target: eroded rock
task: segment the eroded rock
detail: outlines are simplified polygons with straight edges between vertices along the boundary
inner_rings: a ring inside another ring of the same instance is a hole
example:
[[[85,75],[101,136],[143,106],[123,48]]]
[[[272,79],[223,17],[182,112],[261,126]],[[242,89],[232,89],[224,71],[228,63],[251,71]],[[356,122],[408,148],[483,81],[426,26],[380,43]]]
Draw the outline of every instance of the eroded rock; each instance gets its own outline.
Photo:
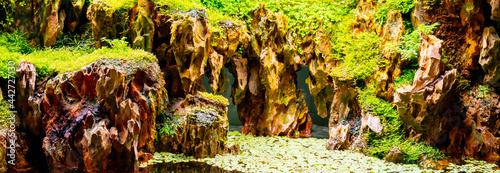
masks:
[[[387,21],[382,30],[382,36],[383,40],[381,44],[382,44],[382,54],[387,63],[382,70],[376,73],[375,78],[377,80],[378,84],[376,91],[377,96],[389,102],[392,102],[395,89],[394,86],[395,77],[399,76],[401,73],[401,69],[405,61],[401,59],[401,55],[390,45],[400,45],[400,37],[404,34],[405,30],[402,15],[398,12],[389,12],[387,19]]]
[[[139,48],[149,52],[151,52],[153,48],[153,42],[155,31],[155,24],[153,20],[153,17],[155,13],[155,3],[150,0],[137,0],[137,7],[132,10],[134,15],[135,19],[132,19],[131,25],[133,25],[132,38],[133,39],[132,44],[134,48]]]
[[[216,96],[206,93],[199,92],[195,95],[190,94],[183,98],[173,99],[169,105],[172,112],[165,116],[157,118],[158,122],[157,129],[158,133],[157,144],[158,151],[163,151],[181,153],[194,156],[195,158],[212,157],[216,157],[214,155],[240,151],[233,151],[226,145],[227,135],[229,124],[227,118],[227,108],[228,104],[227,99],[220,96]]]
[[[500,68],[499,70],[500,62],[500,38],[494,27],[488,27],[483,30],[483,35],[481,41],[481,53],[479,58],[479,62],[481,65],[485,73],[484,79],[485,83],[492,85],[496,84],[500,78]]]
[[[491,6],[492,7],[491,12],[491,17],[490,15],[491,20],[493,20],[500,21],[500,1],[498,0],[487,0],[487,1]]]
[[[168,99],[166,91],[163,87],[164,83],[160,70],[156,62],[131,60],[101,59],[75,72],[61,74],[52,79],[47,83],[43,103],[44,113],[43,126],[46,136],[43,140],[43,150],[47,158],[48,165],[52,171],[84,170],[90,172],[110,170],[132,170],[136,168],[137,154],[139,150],[150,152],[154,151],[155,123],[155,118],[164,107]]]
[[[125,15],[123,15],[127,13],[122,13],[121,10],[115,10],[111,7],[102,1],[92,1],[90,5],[87,10],[86,14],[92,25],[92,38],[96,41],[95,46],[99,49],[102,45],[102,38],[112,39],[119,38],[120,34],[127,29],[128,23],[122,21],[126,21]],[[143,27],[142,26],[138,26],[138,29]],[[146,24],[149,20],[145,20]],[[148,10],[146,8],[142,10]],[[147,15],[142,13],[140,14]]]
[[[297,136],[293,134],[299,134],[303,137],[310,137],[310,129],[312,125],[303,96],[296,84],[296,73],[300,68],[300,58],[295,54],[296,50],[288,38],[288,19],[281,13],[273,13],[267,10],[262,3],[260,8],[249,13],[252,19],[250,32],[253,37],[251,40],[251,49],[246,51],[244,59],[237,59],[233,58],[234,69],[229,69],[237,79],[238,83],[233,86],[233,100],[238,105],[238,114],[244,125],[241,132],[247,134],[277,136],[277,135],[288,136]]]
[[[449,131],[447,124],[452,122],[448,121],[450,117],[460,116],[450,113],[446,113],[446,116],[442,116],[444,110],[449,109],[446,107],[450,105],[454,102],[449,102],[452,97],[450,93],[455,84],[457,76],[457,70],[444,71],[444,66],[441,60],[440,50],[442,41],[431,35],[428,36],[422,35],[422,42],[419,61],[419,68],[415,75],[413,85],[411,86],[404,86],[397,89],[394,98],[394,102],[397,107],[399,116],[403,122],[406,129],[415,131],[415,136],[420,136],[428,143],[434,144],[444,142],[443,135]],[[441,104],[447,102],[450,104]]]
[[[19,114],[23,128],[29,131],[35,135],[43,135],[44,133],[42,129],[42,109],[41,105],[43,94],[36,90],[36,81],[36,70],[34,65],[23,60],[19,65],[16,71],[18,87],[17,88],[17,103],[16,107],[19,108]],[[38,86],[39,87],[43,88],[44,87]]]
[[[384,158],[387,161],[395,163],[400,163],[404,162],[405,157],[405,153],[403,153],[399,147],[393,146],[391,150]]]

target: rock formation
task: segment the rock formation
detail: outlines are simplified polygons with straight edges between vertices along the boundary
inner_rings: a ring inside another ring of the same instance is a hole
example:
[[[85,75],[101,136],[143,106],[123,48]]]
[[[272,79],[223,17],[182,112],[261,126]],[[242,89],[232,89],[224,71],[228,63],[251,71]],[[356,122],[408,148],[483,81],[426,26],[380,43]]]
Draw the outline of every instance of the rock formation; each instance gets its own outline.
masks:
[[[250,32],[253,38],[251,40],[251,48],[241,59],[233,58],[233,62],[236,69],[230,69],[233,75],[237,77],[238,83],[233,86],[233,101],[238,105],[238,114],[244,125],[242,132],[246,134],[277,136],[277,135],[290,136],[299,133],[301,137],[306,137],[310,136],[310,129],[312,125],[303,96],[296,84],[296,73],[300,68],[300,59],[297,55],[293,45],[288,38],[288,19],[281,13],[272,13],[263,6],[262,4],[260,8],[250,13],[252,20]]]
[[[406,61],[401,59],[401,55],[389,45],[400,45],[400,37],[404,34],[405,30],[402,15],[397,12],[389,12],[387,21],[382,30],[382,36],[383,40],[381,44],[382,44],[382,54],[385,60],[388,62],[380,72],[379,70],[375,76],[378,83],[378,87],[376,88],[377,96],[389,102],[392,102],[395,89],[394,86],[395,77],[399,76],[401,73],[401,69],[405,62]]]
[[[450,104],[442,104],[451,98],[450,93],[456,81],[457,72],[455,69],[445,72],[444,65],[441,61],[441,56],[440,52],[442,41],[431,35],[421,35],[422,44],[420,49],[419,68],[415,75],[413,85],[411,86],[404,86],[396,90],[394,97],[394,102],[397,107],[398,113],[405,126],[409,131],[413,131],[425,141],[432,144],[441,143],[448,130],[445,126],[447,124],[448,116],[457,116],[449,113],[444,113],[446,116],[442,116],[444,108]]]
[[[157,131],[159,132],[156,146],[158,151],[163,151],[179,153],[183,153],[187,155],[192,155],[196,158],[211,157],[215,157],[215,155],[233,152],[239,152],[239,150],[233,148],[229,148],[226,143],[229,124],[227,118],[227,108],[228,104],[227,99],[220,96],[216,96],[206,93],[199,92],[195,95],[189,94],[184,98],[173,99],[169,105],[169,110],[174,110],[164,117],[157,118],[158,119]]]
[[[455,156],[463,156],[481,158],[493,163],[498,163],[500,159],[499,155],[500,151],[499,145],[500,141],[500,133],[499,135],[500,121],[498,115],[500,115],[500,101],[499,103],[500,96],[491,89],[484,86],[479,85],[473,87],[469,93],[464,93],[461,97],[461,101],[463,101],[465,106],[466,117],[460,129],[454,129],[450,132],[453,142],[447,148],[447,152]],[[460,141],[466,143],[462,146]]]
[[[488,84],[493,85],[497,83],[500,78],[500,69],[498,69],[500,64],[500,38],[494,27],[488,27],[484,29],[482,38],[481,43],[481,48],[482,46],[481,53],[479,59],[479,63],[480,63],[485,73],[484,82]]]
[[[154,151],[155,123],[155,118],[166,105],[167,99],[167,93],[163,87],[164,83],[159,67],[154,62],[131,60],[101,59],[87,66],[76,72],[61,74],[47,82],[43,103],[44,116],[43,121],[43,129],[46,134],[42,146],[51,170],[55,171],[84,170],[88,172],[102,171],[112,168],[128,170],[133,169],[140,150],[149,151]]]

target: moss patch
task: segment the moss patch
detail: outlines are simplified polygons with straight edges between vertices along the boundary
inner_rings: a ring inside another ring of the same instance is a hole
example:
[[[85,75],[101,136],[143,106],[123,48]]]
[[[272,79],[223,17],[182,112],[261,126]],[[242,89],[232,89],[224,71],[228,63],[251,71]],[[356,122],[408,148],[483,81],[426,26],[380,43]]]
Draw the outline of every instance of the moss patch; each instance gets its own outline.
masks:
[[[23,59],[35,65],[38,75],[43,76],[49,76],[61,73],[75,71],[95,61],[100,58],[109,58],[131,60],[140,63],[149,63],[157,61],[153,54],[141,50],[137,50],[127,47],[127,42],[123,40],[110,40],[111,48],[105,47],[98,49],[89,49],[81,48],[65,47],[58,49],[53,49],[37,50],[32,53],[24,55],[9,51],[5,46],[0,46],[0,52],[5,53],[1,60],[2,62],[12,60],[16,61],[16,64],[20,63]],[[1,74],[4,75],[7,69],[0,65]]]
[[[207,98],[211,100],[215,100],[219,102],[224,104],[226,106],[230,105],[229,104],[228,99],[220,95],[210,94],[210,93],[198,91],[197,93],[201,96]]]

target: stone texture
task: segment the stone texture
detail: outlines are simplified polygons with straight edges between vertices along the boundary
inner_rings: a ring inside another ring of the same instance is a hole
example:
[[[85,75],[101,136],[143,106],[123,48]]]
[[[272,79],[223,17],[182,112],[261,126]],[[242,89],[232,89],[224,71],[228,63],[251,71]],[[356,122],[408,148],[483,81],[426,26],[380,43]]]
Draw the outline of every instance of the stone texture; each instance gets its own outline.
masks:
[[[499,131],[500,125],[500,120],[498,116],[500,113],[500,106],[499,102],[500,96],[490,88],[482,86],[480,90],[479,85],[472,87],[471,91],[460,96],[460,99],[464,104],[465,119],[461,125],[461,129],[455,129],[450,133],[454,134],[453,142],[446,148],[448,153],[453,153],[454,156],[463,157],[463,156],[480,158],[492,163],[498,163],[500,159],[499,155],[500,151],[499,145],[500,141],[500,135]],[[463,144],[459,142],[463,140]]]
[[[193,94],[201,88],[203,87],[201,83],[203,79],[203,75],[205,72],[205,68],[207,64],[207,60],[209,55],[209,40],[211,33],[206,19],[206,15],[203,11],[193,10],[180,15],[182,15],[181,19],[174,21],[171,27],[172,35],[170,43],[174,56],[184,93],[189,94]]]
[[[474,73],[480,68],[477,62],[477,57],[480,53],[480,46],[479,44],[481,33],[483,29],[485,21],[483,14],[484,1],[446,1],[440,2],[434,1],[418,0],[416,3],[414,12],[412,14],[412,23],[415,28],[422,24],[429,25],[437,22],[441,23],[433,32],[436,36],[444,41],[442,52],[446,59],[448,64],[457,69],[458,73],[464,77],[469,79],[473,77],[472,74]]]
[[[400,45],[400,38],[405,32],[402,15],[398,12],[391,11],[387,16],[387,23],[383,26],[381,35],[383,39],[382,43],[382,54],[387,63],[380,71],[377,71],[374,78],[377,80],[378,84],[376,91],[377,96],[389,102],[392,102],[395,89],[394,86],[395,77],[399,76],[401,73],[401,69],[406,61],[401,59],[401,55],[390,45]]]
[[[405,155],[401,150],[401,148],[394,146],[393,146],[391,150],[384,158],[387,161],[395,163],[400,163],[404,162],[405,156]]]
[[[500,21],[500,1],[498,0],[487,0],[487,1],[491,6],[492,7],[491,12],[491,17],[490,15],[491,20],[493,20]]]
[[[481,53],[479,58],[479,62],[481,65],[485,73],[484,80],[485,83],[492,85],[496,84],[500,78],[500,68],[499,70],[500,62],[500,38],[497,32],[494,27],[488,27],[483,30],[483,35],[481,41]]]
[[[12,12],[11,16],[13,20],[12,25],[7,29],[12,31],[15,30],[19,30],[23,33],[27,33],[26,37],[34,43],[47,47],[53,46],[56,42],[56,40],[65,29],[65,28],[72,32],[82,20],[83,16],[82,12],[85,0],[72,0],[68,1],[54,0],[32,0],[24,1],[17,0],[6,2],[7,8],[12,8]]]
[[[419,68],[415,74],[414,81],[412,86],[404,86],[397,89],[394,98],[394,102],[397,107],[399,116],[403,122],[405,128],[409,131],[414,131],[416,136],[421,136],[421,139],[431,144],[439,144],[443,143],[443,136],[450,130],[447,124],[454,122],[449,122],[450,118],[459,118],[458,115],[449,112],[444,114],[443,112],[449,109],[449,105],[454,104],[451,101],[454,95],[450,93],[456,82],[457,70],[444,71],[444,66],[441,60],[440,50],[442,41],[431,35],[422,35],[422,42],[419,61]]]
[[[92,38],[96,41],[95,46],[99,49],[102,45],[102,38],[112,39],[119,38],[121,33],[126,30],[127,26],[126,20],[124,13],[114,10],[108,5],[102,1],[92,1],[86,12],[87,17],[90,21],[92,25]]]
[[[155,62],[128,60],[104,59],[95,62],[75,72],[60,74],[47,82],[43,103],[44,112],[43,123],[43,129],[46,133],[42,147],[45,153],[50,170],[55,171],[84,170],[88,172],[103,171],[110,169],[123,170],[132,170],[136,169],[137,153],[140,149],[146,152],[154,151],[155,123],[155,118],[164,107],[168,100],[160,70]]]
[[[214,96],[207,93],[193,95],[189,94],[184,98],[173,99],[169,105],[169,110],[173,110],[172,114],[165,115],[169,117],[160,117],[158,122],[157,131],[159,131],[157,145],[158,151],[163,151],[181,153],[194,156],[195,158],[212,157],[216,157],[214,155],[235,152],[239,152],[239,150],[232,150],[226,145],[227,135],[229,124],[227,118],[227,100],[223,101],[213,98]],[[170,128],[172,134],[161,134],[162,128]]]
[[[362,111],[361,106],[357,99],[357,90],[348,82],[337,82],[337,84],[334,92],[334,96],[331,107],[329,126],[329,139],[327,143],[327,149],[332,150],[361,150],[367,147],[367,142],[368,140],[364,134],[370,131],[377,133],[381,133],[382,128],[379,117],[374,116],[369,112]]]
[[[238,114],[240,119],[243,123],[242,133],[249,134],[275,136],[279,135],[286,136],[297,136],[296,134],[300,134],[299,136],[306,137],[310,136],[310,129],[312,125],[312,121],[307,112],[307,108],[302,94],[296,85],[296,73],[300,68],[300,59],[296,54],[296,50],[288,38],[288,22],[286,17],[281,13],[273,13],[267,10],[262,3],[260,8],[249,13],[252,20],[250,30],[250,35],[252,35],[251,46],[245,51],[243,59],[232,58],[234,66],[229,70],[238,81],[233,87],[233,101],[238,105]]]
[[[139,48],[149,52],[151,52],[153,48],[153,42],[155,31],[155,24],[152,18],[155,13],[155,3],[150,0],[137,0],[137,7],[132,10],[132,14],[136,14],[131,16],[131,20],[130,25],[132,25],[133,31],[129,31],[132,35],[132,44],[134,48]]]
[[[43,95],[43,91],[36,91],[36,89],[40,90],[44,89],[38,85],[38,88],[36,88],[36,70],[34,65],[23,60],[21,62],[16,70],[17,79],[17,83],[18,87],[16,87],[17,91],[17,103],[16,108],[18,108],[18,112],[21,120],[21,124],[23,128],[35,135],[43,135],[44,133],[42,129],[42,109],[41,104]]]

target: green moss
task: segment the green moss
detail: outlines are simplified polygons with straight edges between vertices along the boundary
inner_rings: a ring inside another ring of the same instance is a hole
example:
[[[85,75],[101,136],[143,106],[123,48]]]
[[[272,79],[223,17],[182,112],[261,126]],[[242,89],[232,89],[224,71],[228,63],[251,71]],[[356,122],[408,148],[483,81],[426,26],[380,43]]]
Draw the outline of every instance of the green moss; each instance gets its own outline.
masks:
[[[8,105],[10,104],[4,100],[1,100],[0,98],[0,130],[8,127],[10,122],[6,119],[8,118],[13,115],[11,113]]]
[[[176,129],[180,129],[182,127],[178,124],[180,123],[174,119],[177,117],[173,117],[162,115],[160,116],[165,116],[164,121],[163,123],[157,125],[157,137],[163,137],[167,136],[170,137],[174,137],[176,134],[177,136]]]
[[[220,21],[226,20],[230,21],[239,22],[238,18],[233,18],[221,12],[214,8],[205,7],[200,0],[154,0],[159,6],[166,5],[169,7],[166,9],[161,10],[160,13],[169,14],[171,14],[177,11],[182,11],[186,12],[191,10],[194,9],[202,10],[206,13],[208,18],[207,19],[212,29],[212,32],[221,29],[218,25]]]
[[[381,39],[374,32],[368,33],[363,32],[356,37],[346,35],[341,43],[344,47],[339,47],[338,53],[336,58],[342,62],[333,69],[330,75],[341,80],[351,80],[355,79],[359,80],[363,80],[373,75],[374,71],[378,68],[378,60],[380,56],[380,43]]]
[[[11,52],[15,52],[25,54],[33,52],[35,49],[30,46],[28,41],[20,31],[16,30],[15,31],[10,33],[6,32],[0,32],[0,46],[5,47]]]
[[[375,85],[371,83],[360,91],[359,98],[361,104],[375,115],[379,117],[384,128],[381,134],[379,135],[372,133],[366,134],[369,139],[368,144],[369,148],[364,150],[364,152],[382,159],[387,154],[388,154],[393,146],[400,147],[405,154],[406,152],[405,163],[417,163],[420,159],[421,155],[425,155],[429,159],[444,159],[444,154],[436,148],[427,145],[422,142],[411,141],[405,138],[404,130],[402,127],[402,123],[396,110],[394,109],[392,104],[375,96]]]
[[[228,100],[224,97],[220,95],[211,94],[206,92],[202,92],[198,91],[197,93],[201,96],[207,98],[211,100],[215,100],[221,103],[222,103],[227,106],[228,104],[229,106],[229,104]]]
[[[113,48],[104,47],[100,49],[79,48],[69,47],[64,47],[57,49],[53,49],[49,48],[44,50],[37,50],[32,53],[24,55],[10,52],[6,47],[0,45],[0,52],[4,53],[8,56],[3,56],[0,60],[3,62],[7,62],[10,60],[14,60],[18,65],[23,59],[35,65],[38,75],[43,76],[47,76],[56,75],[57,73],[61,73],[75,71],[95,61],[100,58],[110,58],[131,60],[135,62],[146,63],[157,62],[156,58],[152,54],[141,50],[137,50],[127,47],[127,42],[122,37],[122,40],[109,40],[109,41]],[[3,77],[8,70],[2,65],[0,68],[0,73]]]
[[[404,85],[412,85],[414,79],[415,73],[418,70],[416,69],[405,69],[404,71],[403,69],[401,75],[395,78],[395,80],[394,84],[396,89],[402,87]]]
[[[477,98],[490,98],[490,93],[492,90],[486,86],[482,85],[478,85],[477,89],[477,93],[476,94],[473,90],[469,91],[469,95],[473,95]]]
[[[403,14],[406,14],[410,12],[414,9],[415,4],[415,0],[378,0],[377,3],[377,7],[374,14],[375,21],[379,23],[379,25],[383,25],[386,21],[387,19],[387,15],[389,11],[395,11],[399,12]]]
[[[325,32],[333,32],[334,24],[343,22],[342,20],[343,16],[347,15],[357,5],[357,1],[343,1],[339,0],[325,1],[303,0],[290,0],[288,1],[276,0],[205,0],[202,3],[210,9],[215,9],[224,14],[227,14],[243,20],[248,23],[252,22],[248,12],[258,9],[261,3],[265,3],[267,9],[273,12],[280,12],[288,16],[289,26],[292,31],[295,31],[302,36],[310,33],[310,28],[315,32],[322,23]]]
[[[101,1],[105,3],[107,5],[112,9],[114,10],[118,10],[125,9],[125,10],[133,8],[137,3],[137,0],[92,0],[95,1]]]
[[[405,35],[400,38],[401,40],[401,44],[397,46],[396,45],[396,49],[401,55],[401,59],[406,59],[410,61],[414,59],[418,59],[419,53],[419,48],[421,44],[420,39],[420,34],[422,33],[427,35],[433,33],[433,29],[440,25],[439,23],[435,23],[431,25],[420,25],[416,30],[412,31],[407,31]],[[395,45],[390,45],[393,46]]]

